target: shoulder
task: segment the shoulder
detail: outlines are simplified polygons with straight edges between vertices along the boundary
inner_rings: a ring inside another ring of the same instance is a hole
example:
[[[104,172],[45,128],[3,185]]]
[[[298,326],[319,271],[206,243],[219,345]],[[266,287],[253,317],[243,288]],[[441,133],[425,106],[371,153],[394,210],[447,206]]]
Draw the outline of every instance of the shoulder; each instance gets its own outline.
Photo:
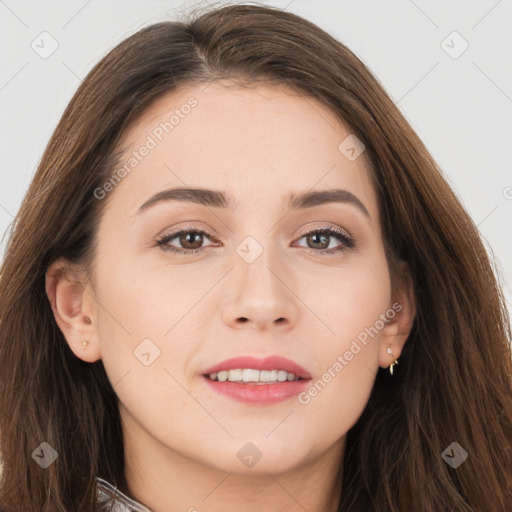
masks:
[[[96,488],[98,503],[102,505],[101,510],[113,512],[152,512],[150,509],[128,497],[109,482],[96,476]]]

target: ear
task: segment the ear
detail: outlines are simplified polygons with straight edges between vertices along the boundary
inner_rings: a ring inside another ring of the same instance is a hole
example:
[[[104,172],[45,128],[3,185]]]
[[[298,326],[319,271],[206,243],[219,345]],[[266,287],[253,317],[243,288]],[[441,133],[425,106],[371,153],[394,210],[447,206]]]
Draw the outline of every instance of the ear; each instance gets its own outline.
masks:
[[[395,360],[399,358],[403,348],[412,328],[416,314],[416,303],[413,282],[408,265],[404,262],[400,262],[399,267],[399,274],[396,285],[389,308],[386,315],[388,319],[383,329],[379,351],[379,366],[382,368],[388,368]],[[391,354],[387,352],[389,347]]]
[[[96,316],[97,304],[94,297],[92,287],[84,270],[62,258],[52,262],[46,273],[46,291],[56,321],[70,348],[77,357],[87,362],[94,362],[101,358],[101,353],[98,341],[96,326]]]

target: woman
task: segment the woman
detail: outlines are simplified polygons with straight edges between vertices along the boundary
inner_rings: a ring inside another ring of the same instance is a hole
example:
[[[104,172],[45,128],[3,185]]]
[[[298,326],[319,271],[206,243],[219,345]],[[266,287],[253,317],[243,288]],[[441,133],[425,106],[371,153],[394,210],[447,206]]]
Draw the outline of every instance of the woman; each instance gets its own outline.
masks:
[[[235,4],[211,10],[186,22],[165,22],[146,27],[114,48],[88,75],[72,99],[50,141],[16,219],[2,267],[0,294],[0,425],[3,466],[0,499],[2,511],[178,510],[399,511],[505,511],[512,505],[512,368],[509,324],[504,300],[476,227],[455,196],[429,153],[372,74],[346,47],[308,21],[277,8]]]

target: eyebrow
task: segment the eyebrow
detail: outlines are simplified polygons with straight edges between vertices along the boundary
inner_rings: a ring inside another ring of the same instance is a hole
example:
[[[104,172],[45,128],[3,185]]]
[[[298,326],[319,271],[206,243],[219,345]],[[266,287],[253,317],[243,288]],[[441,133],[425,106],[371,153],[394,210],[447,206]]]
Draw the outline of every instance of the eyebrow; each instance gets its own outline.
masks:
[[[234,209],[236,204],[234,198],[228,194],[221,191],[202,188],[184,188],[180,187],[161,191],[151,197],[141,205],[137,213],[141,213],[158,203],[163,202],[175,201],[195,203],[206,206],[220,208],[229,208]],[[290,193],[288,201],[288,208],[293,210],[309,208],[329,203],[345,203],[353,205],[357,208],[369,218],[371,218],[369,213],[365,206],[355,195],[348,191],[343,189],[329,189],[330,190],[304,192],[299,194]]]

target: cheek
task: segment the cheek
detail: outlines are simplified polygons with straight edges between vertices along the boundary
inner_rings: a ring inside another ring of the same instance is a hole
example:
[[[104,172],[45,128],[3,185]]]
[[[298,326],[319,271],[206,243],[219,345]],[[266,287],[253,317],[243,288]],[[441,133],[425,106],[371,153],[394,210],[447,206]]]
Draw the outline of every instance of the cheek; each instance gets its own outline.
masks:
[[[155,282],[151,274],[128,272],[129,265],[117,263],[115,274],[111,274],[109,281],[100,286],[98,320],[98,335],[101,343],[102,359],[107,375],[121,404],[137,418],[142,419],[147,426],[160,425],[172,431],[173,424],[171,412],[178,410],[186,415],[194,404],[179,383],[184,381],[181,371],[187,365],[188,349],[183,350],[181,338],[175,334],[181,324],[176,329],[172,329],[184,314],[182,301],[174,298],[175,290],[170,290],[163,281]]]
[[[378,366],[379,341],[382,337],[382,317],[388,310],[391,292],[387,264],[383,255],[371,261],[367,260],[364,265],[350,268],[350,272],[342,272],[336,277],[324,282],[321,290],[319,286],[309,288],[307,303],[314,312],[319,311],[321,321],[320,328],[324,335],[316,337],[315,357],[318,363],[315,378],[308,389],[299,397],[299,401],[318,422],[324,422],[339,433],[345,432],[355,423],[365,407],[372,389]]]
[[[355,423],[363,411],[368,401],[378,368],[379,341],[382,335],[379,329],[379,316],[386,312],[386,300],[379,300],[378,294],[366,298],[366,302],[356,295],[347,296],[348,300],[340,302],[336,311],[337,315],[327,319],[336,335],[318,338],[314,356],[317,362],[315,375],[307,389],[298,397],[298,401],[307,413],[307,417],[316,424],[315,428],[328,430],[333,439],[346,433]]]
[[[390,282],[387,264],[383,253],[377,251],[365,258],[353,259],[354,264],[349,264],[345,267],[333,268],[305,279],[297,279],[299,288],[297,294],[305,303],[314,315],[308,314],[306,319],[311,325],[315,325],[320,339],[328,340],[328,345],[323,353],[332,355],[334,347],[337,351],[343,350],[350,341],[376,324],[380,325],[379,319],[381,315],[386,313],[390,303],[391,293]],[[313,317],[314,323],[310,322]]]
[[[368,401],[374,383],[373,364],[368,361],[370,353],[363,350],[349,362],[334,357],[323,373],[317,378],[313,380],[309,388],[299,395],[297,407],[302,410],[301,415],[308,420],[308,429],[318,432],[322,432],[326,439],[335,440],[346,434],[358,420]]]
[[[98,334],[101,345],[103,363],[109,379],[122,403],[141,406],[144,416],[151,416],[156,410],[163,410],[159,401],[167,405],[171,403],[182,410],[191,405],[177,381],[186,382],[184,372],[189,366],[191,358],[206,335],[200,331],[204,326],[204,309],[211,301],[198,301],[211,287],[211,270],[184,276],[184,267],[168,266],[163,263],[149,265],[135,257],[127,257],[112,250],[98,258],[97,286],[98,314]],[[218,313],[218,303],[211,305],[210,314]]]
[[[129,257],[113,250],[99,257],[97,294],[103,339],[115,343],[124,342],[130,337],[130,343],[136,344],[137,340],[141,341],[146,338],[160,338],[172,327],[174,318],[180,309],[181,301],[181,291],[177,286],[179,279],[177,275],[178,270],[171,271],[165,276],[161,269],[147,268],[135,257]]]

